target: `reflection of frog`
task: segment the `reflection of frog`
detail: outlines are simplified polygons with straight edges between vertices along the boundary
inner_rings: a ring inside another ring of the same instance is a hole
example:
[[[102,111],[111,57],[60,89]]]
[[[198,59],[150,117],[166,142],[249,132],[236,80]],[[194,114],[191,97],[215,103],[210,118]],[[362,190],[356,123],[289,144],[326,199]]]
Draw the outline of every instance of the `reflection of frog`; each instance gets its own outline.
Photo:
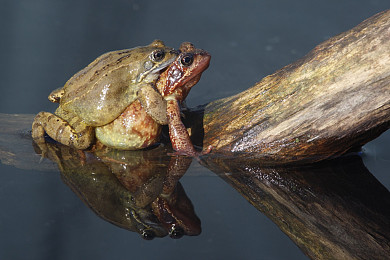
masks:
[[[124,50],[109,52],[99,57],[85,68],[76,74],[67,82],[63,88],[54,91],[49,97],[51,101],[60,103],[55,115],[47,112],[41,112],[35,117],[32,128],[32,136],[37,143],[43,143],[45,131],[51,138],[61,143],[80,149],[89,148],[95,137],[94,128],[110,123],[114,120],[131,104],[143,100],[149,101],[143,103],[146,113],[158,122],[161,117],[166,121],[166,113],[155,109],[154,104],[161,101],[161,97],[152,87],[159,75],[161,70],[167,67],[177,56],[178,52],[165,46],[161,41],[157,40],[147,46]],[[157,97],[158,101],[154,101]]]
[[[150,99],[140,99],[140,103],[135,102],[129,107],[115,120],[109,124],[96,128],[96,135],[101,142],[110,147],[119,147],[124,144],[134,142],[135,139],[145,143],[140,143],[140,147],[147,147],[158,138],[157,126],[149,115],[143,111],[142,107],[149,107],[153,110],[155,115],[162,111],[160,124],[168,124],[170,131],[170,137],[174,149],[179,153],[193,156],[197,155],[189,138],[187,131],[181,121],[179,104],[186,98],[191,88],[200,80],[202,72],[208,68],[211,56],[205,50],[196,49],[191,43],[185,42],[180,47],[181,52],[174,62],[161,74],[159,79],[156,84],[156,88],[163,98],[158,105],[152,103]],[[142,92],[152,91],[146,88],[139,90]],[[136,138],[141,135],[149,138]],[[151,96],[145,94],[143,97]]]
[[[188,168],[193,158],[185,157],[168,157],[163,147],[158,147],[154,149],[134,151],[124,151],[106,148],[98,151],[94,154],[90,152],[84,152],[56,143],[47,143],[48,152],[47,157],[51,160],[56,162],[61,172],[61,176],[66,184],[99,216],[108,221],[123,228],[140,233],[144,239],[151,239],[155,237],[163,237],[168,235],[173,238],[178,238],[184,235],[199,235],[201,231],[200,222],[194,211],[192,204],[178,181]],[[41,153],[40,147],[36,145],[37,153]]]
[[[200,220],[196,217],[192,203],[188,198],[179,180],[186,172],[192,162],[192,158],[179,156],[171,157],[164,155],[167,153],[161,151],[162,147],[156,149],[137,151],[124,151],[109,149],[105,149],[99,150],[95,153],[101,161],[105,163],[122,184],[132,195],[132,201],[137,208],[151,207],[151,209],[161,225],[167,230],[172,238],[179,238],[185,235],[193,236],[200,234],[201,230]]]

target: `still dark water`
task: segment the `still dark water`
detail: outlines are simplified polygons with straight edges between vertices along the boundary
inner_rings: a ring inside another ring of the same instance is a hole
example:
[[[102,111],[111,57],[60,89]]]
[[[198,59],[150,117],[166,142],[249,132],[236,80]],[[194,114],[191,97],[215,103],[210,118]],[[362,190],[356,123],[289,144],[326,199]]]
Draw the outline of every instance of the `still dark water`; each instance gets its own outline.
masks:
[[[1,78],[0,113],[14,114],[34,114],[40,111],[54,111],[55,106],[47,100],[47,95],[97,56],[109,50],[122,49],[147,44],[156,38],[162,39],[168,46],[177,47],[184,41],[190,41],[213,54],[211,65],[187,99],[187,104],[191,107],[243,91],[265,76],[301,57],[316,45],[332,36],[351,28],[367,18],[390,7],[390,2],[386,0],[360,1],[249,1],[110,1],[58,1],[40,0],[36,1],[8,0],[1,2],[0,17],[1,52],[0,74]],[[137,234],[115,226],[96,216],[62,181],[58,171],[45,171],[17,168],[2,161],[0,168],[0,259],[130,259],[306,259],[305,255],[274,223],[245,200],[240,194],[221,178],[195,161],[181,182],[202,223],[202,233],[198,236],[174,240],[167,237],[144,242]],[[386,188],[390,190],[389,155],[390,132],[386,133],[364,147],[362,157],[367,168]]]

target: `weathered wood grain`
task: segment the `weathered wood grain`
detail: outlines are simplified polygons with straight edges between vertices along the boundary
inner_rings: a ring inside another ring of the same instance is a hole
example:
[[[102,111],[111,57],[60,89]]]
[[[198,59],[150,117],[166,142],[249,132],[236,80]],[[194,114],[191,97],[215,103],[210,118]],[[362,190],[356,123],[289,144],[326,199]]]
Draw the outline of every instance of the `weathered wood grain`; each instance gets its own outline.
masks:
[[[371,17],[355,27],[322,43],[301,59],[266,77],[249,89],[234,96],[212,102],[204,107],[204,134],[203,147],[213,145],[213,153],[218,154],[259,158],[269,163],[313,162],[342,154],[375,138],[389,127],[390,114],[390,9]]]

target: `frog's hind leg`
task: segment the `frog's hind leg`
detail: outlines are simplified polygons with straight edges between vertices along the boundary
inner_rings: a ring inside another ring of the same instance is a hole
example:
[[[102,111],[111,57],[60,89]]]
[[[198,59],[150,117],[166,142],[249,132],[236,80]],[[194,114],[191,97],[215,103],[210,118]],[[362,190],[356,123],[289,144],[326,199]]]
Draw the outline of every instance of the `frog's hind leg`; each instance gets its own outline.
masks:
[[[45,143],[44,136],[45,132],[54,140],[61,143],[65,145],[71,146],[77,149],[85,149],[89,147],[92,143],[94,139],[94,134],[93,127],[87,126],[81,122],[72,122],[71,121],[72,125],[60,117],[51,113],[47,112],[39,112],[35,118],[32,125],[32,137],[36,143]],[[73,125],[77,126],[74,128],[71,126]]]

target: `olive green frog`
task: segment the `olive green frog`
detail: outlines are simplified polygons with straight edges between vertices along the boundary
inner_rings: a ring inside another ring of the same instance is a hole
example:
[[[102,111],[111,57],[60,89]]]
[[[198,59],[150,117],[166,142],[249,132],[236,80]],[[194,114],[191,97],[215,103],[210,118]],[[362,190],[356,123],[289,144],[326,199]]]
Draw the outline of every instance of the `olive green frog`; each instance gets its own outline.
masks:
[[[175,60],[179,52],[164,45],[163,41],[155,40],[150,45],[105,53],[96,59],[86,67],[69,79],[63,87],[52,92],[49,96],[50,101],[60,103],[54,114],[47,112],[41,112],[37,114],[32,125],[32,137],[37,144],[44,142],[44,136],[45,132],[54,140],[77,149],[86,149],[95,141],[95,128],[111,123],[132,105],[139,109],[152,118],[155,124],[166,124],[166,111],[159,106],[164,105],[162,97],[153,87],[161,72]],[[114,148],[131,149],[138,149],[142,140],[138,143]]]

